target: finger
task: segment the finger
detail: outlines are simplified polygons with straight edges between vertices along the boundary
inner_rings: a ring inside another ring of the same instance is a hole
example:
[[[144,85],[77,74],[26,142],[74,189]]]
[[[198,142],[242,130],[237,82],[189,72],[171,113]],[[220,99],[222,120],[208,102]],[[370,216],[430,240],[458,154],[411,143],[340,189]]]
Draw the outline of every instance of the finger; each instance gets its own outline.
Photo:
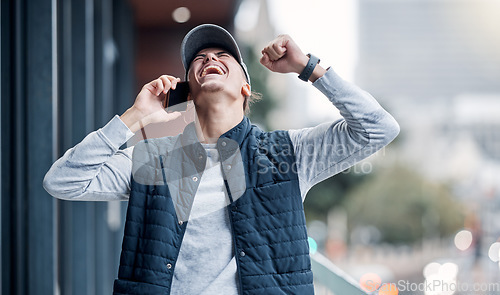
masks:
[[[284,43],[283,40],[280,40],[280,42],[277,42],[273,43],[272,47],[273,49],[279,57],[280,58],[284,56],[286,52],[286,47],[282,44]]]
[[[270,61],[274,61],[278,59],[278,56],[275,51],[271,48],[273,47],[266,47],[263,51],[263,53],[267,54],[268,57]]]
[[[150,84],[155,88],[155,90],[154,94],[157,96],[159,96],[164,89],[163,81],[159,78],[155,80]]]
[[[171,80],[172,77],[171,76],[163,75],[159,77],[160,80],[163,85],[163,89],[162,90],[165,94],[170,90],[172,85]]]
[[[271,61],[270,60],[269,55],[265,52],[263,52],[263,55],[260,60],[260,63],[265,66],[268,67]]]
[[[155,81],[152,81],[148,83],[143,86],[143,89],[145,89],[152,93],[154,95],[156,95],[157,90],[154,84],[155,84]]]
[[[265,52],[268,56],[270,60],[275,60],[276,54],[272,48],[272,44],[270,44],[264,48],[262,52],[264,54]]]
[[[152,117],[152,121],[156,123],[164,122],[168,122],[176,119],[180,117],[181,115],[181,113],[176,111],[176,112],[169,113],[164,110],[159,110],[151,115]]]
[[[276,46],[275,48],[275,44],[273,41],[273,43],[269,45],[269,46],[265,48],[265,52],[267,52],[271,61],[275,61],[282,57],[282,56],[277,48]]]
[[[177,86],[177,85],[180,81],[180,78],[174,78],[171,80],[172,86],[171,84],[171,89],[175,90]]]
[[[164,112],[163,110],[164,114],[165,121],[169,121],[179,118],[181,115],[181,113],[177,111],[169,113],[165,111]]]
[[[168,92],[169,89],[175,89],[178,82],[180,82],[180,78],[175,77],[173,76],[167,75],[163,75],[162,78],[163,81],[165,81],[165,92]],[[167,82],[169,83],[166,83]]]

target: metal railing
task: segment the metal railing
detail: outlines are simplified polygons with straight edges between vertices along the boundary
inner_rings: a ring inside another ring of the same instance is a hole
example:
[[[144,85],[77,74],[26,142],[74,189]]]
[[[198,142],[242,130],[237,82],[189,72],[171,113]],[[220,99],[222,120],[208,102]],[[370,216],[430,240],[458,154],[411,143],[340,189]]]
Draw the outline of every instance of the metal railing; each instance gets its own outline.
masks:
[[[368,295],[369,293],[365,292],[355,280],[335,265],[327,258],[318,252],[311,255],[312,270],[314,274],[315,287],[317,295]]]

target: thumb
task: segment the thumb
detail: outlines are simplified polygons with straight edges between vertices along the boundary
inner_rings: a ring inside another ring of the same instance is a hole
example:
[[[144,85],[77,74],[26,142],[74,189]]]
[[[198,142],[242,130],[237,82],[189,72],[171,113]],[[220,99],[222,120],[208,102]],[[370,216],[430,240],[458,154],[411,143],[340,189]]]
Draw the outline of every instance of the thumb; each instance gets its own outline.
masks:
[[[263,55],[260,60],[260,63],[266,67],[269,68],[271,63],[270,59],[267,53],[263,53]]]
[[[170,121],[176,119],[181,116],[180,112],[176,112],[168,113],[163,109],[161,109],[145,117],[145,119],[147,122],[147,124],[156,123],[165,123]]]
[[[177,111],[171,112],[173,113],[169,113],[163,110],[159,112],[160,116],[162,122],[166,122],[177,119],[178,118],[181,116],[181,113]]]

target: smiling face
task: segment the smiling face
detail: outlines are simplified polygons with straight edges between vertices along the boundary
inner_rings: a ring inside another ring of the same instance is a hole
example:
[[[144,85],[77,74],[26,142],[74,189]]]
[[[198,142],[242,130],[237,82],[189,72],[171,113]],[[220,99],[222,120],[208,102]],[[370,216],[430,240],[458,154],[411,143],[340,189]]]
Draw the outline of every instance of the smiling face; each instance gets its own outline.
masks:
[[[246,81],[244,73],[241,66],[235,58],[225,50],[220,48],[208,48],[202,50],[196,55],[189,68],[188,76],[190,87],[190,94],[196,105],[201,107],[206,103],[220,102],[225,100],[229,103],[239,100],[243,103],[245,96],[250,96],[250,87]],[[208,99],[199,99],[204,96]]]

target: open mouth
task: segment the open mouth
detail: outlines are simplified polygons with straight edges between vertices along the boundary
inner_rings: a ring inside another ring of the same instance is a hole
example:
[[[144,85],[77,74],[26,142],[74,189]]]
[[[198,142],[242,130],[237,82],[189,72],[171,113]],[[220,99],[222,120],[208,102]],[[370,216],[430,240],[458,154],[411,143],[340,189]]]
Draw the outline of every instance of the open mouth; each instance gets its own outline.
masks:
[[[200,76],[203,77],[207,76],[208,75],[214,74],[219,75],[224,75],[224,72],[222,68],[216,65],[211,65],[206,67],[205,67],[202,72]]]

